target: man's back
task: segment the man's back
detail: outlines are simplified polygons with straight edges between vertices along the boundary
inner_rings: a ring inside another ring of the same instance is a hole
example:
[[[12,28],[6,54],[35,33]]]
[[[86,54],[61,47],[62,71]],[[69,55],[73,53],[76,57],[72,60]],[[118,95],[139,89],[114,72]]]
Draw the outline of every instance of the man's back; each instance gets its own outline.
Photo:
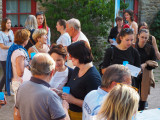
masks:
[[[51,91],[48,87],[47,85],[46,87],[46,82],[42,83],[44,82],[41,80],[43,82],[38,83],[37,83],[30,81],[26,82],[20,86],[19,91],[18,89],[17,97],[16,106],[20,112],[21,118],[24,120],[47,120],[63,118],[65,117],[65,113],[62,106],[60,99],[55,92]],[[31,79],[33,79],[32,77]],[[35,77],[34,79],[36,79]]]
[[[98,112],[103,101],[103,100],[107,94],[107,92],[106,92],[100,88],[97,89],[99,90],[94,90],[88,93],[85,98],[83,104],[83,120],[89,120],[93,117],[90,116],[96,115]]]

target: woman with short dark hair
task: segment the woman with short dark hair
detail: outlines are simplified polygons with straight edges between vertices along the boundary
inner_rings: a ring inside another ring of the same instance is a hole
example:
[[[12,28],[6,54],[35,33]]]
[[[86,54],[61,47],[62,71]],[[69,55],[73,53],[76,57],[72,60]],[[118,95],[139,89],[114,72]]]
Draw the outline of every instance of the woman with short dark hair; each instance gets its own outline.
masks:
[[[76,66],[73,72],[70,80],[68,81],[67,86],[71,87],[70,88],[70,94],[64,93],[63,92],[62,98],[68,102],[69,104],[69,113],[71,120],[82,120],[82,106],[84,98],[88,92],[89,93],[92,90],[94,90],[98,88],[99,85],[100,87],[101,81],[101,77],[99,73],[95,67],[92,63],[93,58],[89,44],[85,41],[80,41],[73,43],[67,47],[69,54],[69,59],[71,59],[74,66]]]
[[[11,20],[8,18],[4,18],[1,23],[1,30],[3,31],[0,31],[0,53],[1,55],[0,60],[2,67],[3,71],[3,75],[1,80],[0,83],[0,92],[2,92],[2,90],[5,84],[5,91],[6,89],[6,63],[8,51],[9,47],[13,44],[14,39],[14,35],[12,30],[11,29]]]
[[[57,90],[62,90],[63,87],[68,81],[71,77],[73,70],[73,69],[65,65],[65,63],[67,59],[67,52],[64,47],[60,44],[60,45],[53,44],[52,47],[49,52],[50,56],[52,57],[56,64],[55,69],[56,72],[55,73],[50,82],[51,87],[54,88],[59,89]]]

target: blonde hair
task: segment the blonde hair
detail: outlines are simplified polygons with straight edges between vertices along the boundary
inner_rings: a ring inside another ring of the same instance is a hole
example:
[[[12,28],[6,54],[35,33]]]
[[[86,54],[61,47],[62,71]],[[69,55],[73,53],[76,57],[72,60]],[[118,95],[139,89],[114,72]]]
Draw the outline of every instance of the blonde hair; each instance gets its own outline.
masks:
[[[36,29],[38,28],[36,17],[33,15],[29,15],[26,20],[25,23],[25,28],[29,30]]]
[[[133,115],[138,111],[139,96],[138,93],[134,89],[129,86],[122,84],[118,84],[120,85],[116,85],[109,93],[105,99],[103,103],[97,116],[97,119],[100,120],[102,119],[107,120],[105,119],[112,120],[131,120]]]
[[[33,34],[32,37],[36,43],[37,42],[38,42],[37,38],[39,38],[43,35],[46,35],[47,33],[48,32],[44,29],[36,29]]]

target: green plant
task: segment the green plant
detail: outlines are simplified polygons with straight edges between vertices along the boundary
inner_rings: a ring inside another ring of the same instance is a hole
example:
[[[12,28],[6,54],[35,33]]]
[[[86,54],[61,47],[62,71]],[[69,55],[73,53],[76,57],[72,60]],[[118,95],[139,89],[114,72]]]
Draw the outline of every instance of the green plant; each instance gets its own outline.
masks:
[[[160,43],[160,10],[155,17],[151,25],[150,26],[150,31],[151,35],[155,36],[155,37],[157,41],[158,46]],[[160,47],[159,45],[158,47]]]
[[[57,40],[58,36],[59,38],[60,33],[58,33],[55,26],[56,26],[56,22],[60,19],[65,19],[67,20],[71,18],[76,18],[80,20],[81,24],[81,28],[82,30],[88,38],[90,42],[92,48],[92,52],[94,56],[94,60],[97,61],[101,60],[103,56],[104,47],[106,46],[106,42],[101,43],[103,44],[98,44],[99,40],[98,38],[102,37],[107,40],[108,32],[110,29],[112,24],[111,24],[114,20],[114,7],[115,5],[114,0],[50,0],[52,1],[44,0],[36,0],[41,2],[42,6],[46,8],[46,12],[45,13],[47,20],[47,22],[51,29],[52,35],[52,42]],[[123,4],[122,8],[125,8],[124,3],[121,4]]]

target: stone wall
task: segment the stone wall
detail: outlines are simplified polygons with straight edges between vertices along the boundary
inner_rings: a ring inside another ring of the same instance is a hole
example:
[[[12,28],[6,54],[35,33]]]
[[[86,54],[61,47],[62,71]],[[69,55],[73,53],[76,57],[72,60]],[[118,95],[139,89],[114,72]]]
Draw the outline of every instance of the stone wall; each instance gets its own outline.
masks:
[[[42,7],[41,3],[39,2],[37,2],[37,5],[36,12],[42,11],[46,11],[45,7]]]
[[[160,0],[139,0],[139,8],[138,9],[139,13],[138,17],[139,15],[138,19],[139,17],[139,22],[146,22],[149,26],[151,24],[158,11],[160,11]]]

